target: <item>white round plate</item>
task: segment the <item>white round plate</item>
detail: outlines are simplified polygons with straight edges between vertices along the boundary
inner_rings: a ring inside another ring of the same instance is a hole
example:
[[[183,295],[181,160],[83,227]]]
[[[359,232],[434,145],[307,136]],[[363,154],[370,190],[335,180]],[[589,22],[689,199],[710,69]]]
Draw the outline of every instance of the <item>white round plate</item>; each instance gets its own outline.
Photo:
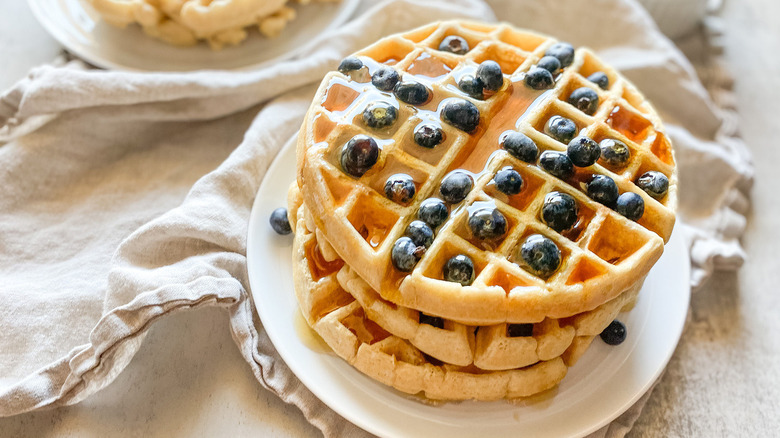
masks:
[[[290,139],[270,167],[255,199],[248,228],[247,261],[249,279],[256,307],[266,331],[282,357],[299,379],[321,400],[349,421],[374,434],[391,437],[433,436],[462,437],[580,437],[598,429],[625,411],[648,390],[667,364],[681,335],[689,302],[689,259],[680,231],[676,230],[666,247],[664,254],[648,276],[635,308],[618,318],[627,325],[628,337],[621,345],[612,347],[597,339],[555,391],[514,405],[505,401],[448,403],[437,406],[428,405],[366,377],[334,354],[314,351],[301,338],[295,326],[298,308],[294,295],[291,262],[292,237],[276,235],[269,226],[269,216],[274,209],[286,205],[286,190],[295,177],[295,141]]]
[[[347,21],[357,6],[360,0],[342,0],[338,3],[314,3],[307,5],[293,5],[298,14],[297,18],[289,23],[279,36],[273,39],[263,38],[256,29],[252,29],[248,38],[238,46],[226,47],[219,51],[213,51],[204,43],[191,47],[176,47],[146,36],[138,25],[132,25],[125,29],[120,29],[105,23],[85,0],[27,0],[32,12],[47,31],[70,51],[85,60],[97,66],[112,69],[135,71],[188,71],[208,69],[237,70],[255,69],[273,62],[293,57],[307,48],[318,35]]]

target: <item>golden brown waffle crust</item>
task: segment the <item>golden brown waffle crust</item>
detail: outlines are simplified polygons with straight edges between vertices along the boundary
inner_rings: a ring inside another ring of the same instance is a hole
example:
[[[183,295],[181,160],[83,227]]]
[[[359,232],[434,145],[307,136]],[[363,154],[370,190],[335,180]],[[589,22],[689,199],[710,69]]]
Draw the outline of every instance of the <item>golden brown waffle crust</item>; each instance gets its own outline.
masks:
[[[556,274],[545,282],[529,275],[507,260],[506,255],[481,251],[458,240],[439,239],[440,235],[453,234],[454,218],[442,227],[428,253],[444,252],[447,245],[455,245],[460,252],[482,261],[482,275],[470,286],[447,282],[426,272],[435,263],[424,258],[410,275],[399,275],[390,262],[390,248],[416,214],[416,204],[405,207],[394,206],[365,184],[359,184],[327,163],[322,157],[330,150],[343,144],[349,136],[338,134],[340,124],[326,141],[316,141],[314,121],[323,114],[322,105],[332,80],[346,78],[341,73],[331,72],[324,79],[305,118],[297,143],[298,175],[297,181],[314,225],[326,235],[334,250],[386,301],[468,325],[487,325],[505,323],[536,323],[548,318],[564,318],[594,309],[641,282],[661,255],[674,225],[677,194],[677,182],[672,149],[668,151],[667,163],[647,152],[631,171],[635,173],[647,168],[664,169],[669,178],[669,191],[662,203],[650,197],[626,178],[596,164],[593,171],[613,177],[622,191],[631,191],[640,195],[647,205],[644,224],[620,220],[614,212],[553,178],[545,188],[565,190],[595,213],[591,229],[579,242],[571,242],[538,223],[523,225],[554,239],[570,255]],[[515,71],[525,71],[542,56],[547,47],[556,42],[553,38],[515,29],[505,24],[491,25],[463,22],[443,22],[430,25],[399,36],[388,37],[356,54],[370,56],[387,46],[406,51],[406,57],[395,66],[402,70],[418,53],[431,52],[431,41],[450,33],[487,35],[485,40],[494,39],[491,49],[508,49],[508,34],[518,40],[525,38],[538,41],[537,45],[524,52],[525,59]],[[656,112],[637,90],[617,72],[605,65],[588,49],[578,48],[574,62],[563,74],[559,84],[538,106],[548,105],[568,117],[576,117],[558,95],[572,83],[583,80],[577,73],[597,64],[614,81],[608,103],[593,116],[595,130],[605,130],[604,113],[619,105],[631,108],[651,124],[655,135],[663,136],[663,126]],[[370,246],[348,218],[356,213],[362,201],[394,212],[399,217],[377,248]],[[632,254],[613,264],[594,255],[604,241],[613,246],[632,241]],[[505,271],[522,278],[525,284],[508,290],[490,283],[490,276]],[[433,195],[447,168],[428,167],[431,182],[417,193],[420,200]],[[518,129],[526,129],[542,149],[561,150],[558,144],[532,129],[536,122],[531,120]],[[580,281],[573,281],[577,267],[585,258],[589,265],[605,273]],[[506,162],[517,164],[508,154],[499,154],[489,162],[493,171]],[[638,151],[650,150],[650,145],[640,145],[610,130],[610,135],[625,141]],[[348,187],[349,195],[337,200],[333,191]],[[465,202],[470,204],[480,195],[480,190],[474,189]],[[376,167],[381,169],[387,156],[382,153]],[[529,169],[529,174],[541,178],[540,170]],[[472,50],[477,57],[481,46],[476,45]],[[485,111],[485,120],[491,119],[491,112]],[[436,56],[444,58],[450,55],[437,52]]]
[[[311,328],[326,342],[333,352],[361,372],[382,383],[408,394],[419,395],[431,400],[486,400],[513,399],[530,396],[555,387],[565,376],[568,369],[562,357],[557,357],[518,369],[498,371],[486,371],[471,367],[462,367],[446,364],[430,362],[423,353],[406,340],[390,334],[374,342],[366,342],[357,334],[361,332],[359,322],[366,319],[360,304],[354,300],[334,305],[333,300],[347,293],[340,289],[335,272],[322,278],[314,279],[306,255],[307,244],[314,238],[314,234],[308,230],[302,214],[294,212],[297,219],[292,261],[296,297],[304,317]],[[331,304],[323,306],[322,301]],[[353,323],[352,328],[345,321]]]

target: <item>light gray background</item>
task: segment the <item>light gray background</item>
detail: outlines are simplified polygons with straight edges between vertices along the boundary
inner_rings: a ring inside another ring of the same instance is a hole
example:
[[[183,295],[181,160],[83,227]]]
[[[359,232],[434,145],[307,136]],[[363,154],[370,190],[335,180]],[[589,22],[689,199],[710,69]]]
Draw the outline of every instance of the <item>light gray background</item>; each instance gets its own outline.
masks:
[[[744,138],[756,160],[756,183],[752,193],[754,202],[744,243],[750,259],[738,275],[719,274],[692,298],[693,316],[663,381],[656,389],[630,436],[775,436],[780,428],[780,336],[780,261],[776,244],[780,243],[780,180],[777,168],[780,161],[780,3],[775,0],[729,0],[724,11],[728,64],[736,76],[737,101]],[[96,436],[315,436],[319,433],[305,421],[297,408],[286,405],[260,387],[237,351],[229,334],[226,314],[220,309],[203,309],[166,318],[153,326],[140,352],[112,385],[78,405],[0,419],[0,436]],[[4,90],[26,74],[30,67],[49,61],[61,51],[60,47],[35,20],[24,1],[1,0],[0,5],[0,89]]]

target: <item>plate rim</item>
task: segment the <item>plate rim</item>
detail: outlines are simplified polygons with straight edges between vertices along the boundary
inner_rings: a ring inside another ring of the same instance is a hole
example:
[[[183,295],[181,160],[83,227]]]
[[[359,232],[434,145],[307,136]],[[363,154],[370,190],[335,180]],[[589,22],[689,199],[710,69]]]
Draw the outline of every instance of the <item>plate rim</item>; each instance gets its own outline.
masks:
[[[663,373],[677,348],[684,329],[690,304],[690,287],[687,282],[684,287],[688,292],[681,297],[678,310],[682,316],[673,327],[669,341],[673,341],[673,346],[666,351],[651,375],[645,377],[645,382],[629,397],[622,401],[622,407],[589,426],[578,431],[573,437],[583,437],[607,425],[625,412],[639,400],[656,382]],[[251,259],[254,259],[257,237],[263,227],[255,226],[263,222],[260,213],[261,193],[269,177],[279,172],[278,168],[283,166],[283,162],[288,159],[287,154],[292,154],[294,159],[295,146],[297,135],[297,131],[283,146],[276,155],[267,170],[258,188],[251,210],[247,233],[247,260],[246,267],[249,284],[256,310],[262,323],[264,311],[259,304],[260,288],[254,286],[263,285],[257,281],[253,281],[255,269],[251,269]],[[317,385],[312,385],[305,373],[290,355],[288,349],[276,347],[283,340],[278,338],[278,333],[273,329],[269,331],[263,322],[263,327],[280,356],[295,375],[317,398],[348,421],[369,432],[383,437],[388,432],[380,429],[373,424],[345,410],[327,396],[323,397]],[[682,234],[682,228],[678,223],[674,229],[667,248],[677,247],[676,251],[681,251],[679,255],[684,262],[680,264],[678,275],[686,280],[690,278],[690,257],[687,251]],[[344,367],[352,369],[351,365],[339,357],[334,356]],[[378,384],[388,392],[399,392],[380,384]],[[635,348],[627,354],[626,359],[637,352]],[[270,232],[270,227],[264,227],[266,233]]]
[[[150,72],[183,73],[199,71],[219,70],[239,72],[246,71],[255,71],[275,63],[293,59],[313,47],[321,35],[349,21],[353,16],[362,0],[341,0],[341,9],[334,18],[317,36],[307,43],[299,46],[285,54],[269,59],[245,66],[230,68],[221,68],[205,67],[187,70],[155,70],[140,68],[103,59],[98,55],[92,54],[81,45],[71,40],[70,35],[55,22],[51,21],[43,10],[43,0],[27,0],[27,4],[38,23],[65,49],[90,64],[103,69],[131,72]],[[76,0],[84,8],[84,0]]]

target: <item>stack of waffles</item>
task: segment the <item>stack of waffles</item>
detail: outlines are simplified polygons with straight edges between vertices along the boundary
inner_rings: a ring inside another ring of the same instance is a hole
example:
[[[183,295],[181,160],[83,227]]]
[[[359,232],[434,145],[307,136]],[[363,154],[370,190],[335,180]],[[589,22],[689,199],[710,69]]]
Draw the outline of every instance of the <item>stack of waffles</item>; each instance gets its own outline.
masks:
[[[339,356],[370,377],[406,393],[437,400],[488,400],[529,396],[554,387],[618,313],[633,306],[647,273],[662,253],[675,222],[676,180],[673,152],[656,111],[628,81],[585,48],[570,51],[555,39],[501,24],[442,22],[383,39],[350,57],[324,79],[305,118],[297,142],[297,179],[288,192],[289,220],[295,232],[293,257],[296,295],[305,320]],[[539,157],[547,151],[572,155],[572,149],[549,125],[558,116],[575,123],[577,136],[602,144],[599,160],[563,173],[542,164]],[[563,193],[576,202],[575,219],[562,228],[541,217],[547,194]],[[428,224],[434,238],[421,243],[409,225],[421,219],[420,205],[433,197],[446,207],[443,220]],[[604,175],[641,210],[631,213],[591,193],[592,180]],[[475,230],[471,219],[475,211],[486,208],[502,217],[499,232],[486,236]],[[463,84],[480,76],[484,63],[501,66],[497,85],[482,81],[480,94]],[[471,181],[462,197],[455,199],[441,182],[454,173],[466,174]],[[550,270],[539,270],[537,262],[547,254],[527,247],[532,239],[543,240],[558,255]],[[507,146],[507,138],[519,132],[537,148],[530,158]],[[520,175],[521,189],[507,192],[495,175],[508,168]],[[465,278],[447,272],[453,258],[468,259]],[[612,160],[602,148],[615,142],[623,147],[624,160]],[[433,144],[416,138],[423,125],[434,127]],[[536,82],[533,71],[545,67],[552,80]],[[570,97],[587,87],[585,104]],[[560,65],[550,68],[547,55],[558,57]],[[404,244],[411,236],[413,251],[404,253]],[[400,192],[393,187],[401,174]]]

